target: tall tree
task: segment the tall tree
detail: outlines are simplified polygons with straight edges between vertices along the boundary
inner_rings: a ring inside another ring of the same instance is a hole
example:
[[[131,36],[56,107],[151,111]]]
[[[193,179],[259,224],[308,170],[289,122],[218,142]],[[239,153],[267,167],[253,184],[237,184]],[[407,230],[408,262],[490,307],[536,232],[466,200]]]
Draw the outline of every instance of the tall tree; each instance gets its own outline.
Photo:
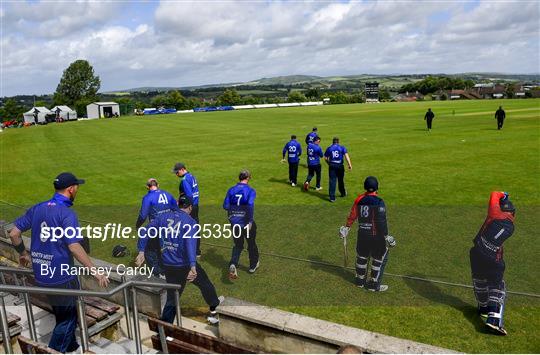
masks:
[[[241,98],[237,91],[234,89],[226,89],[217,99],[217,104],[220,105],[237,105],[241,103]]]
[[[62,104],[73,105],[78,102],[83,102],[95,100],[96,96],[101,84],[99,76],[95,75],[94,70],[88,61],[84,60],[76,60],[65,69],[62,77],[54,95],[54,100],[55,104]]]
[[[15,119],[21,120],[22,119],[22,115],[25,111],[24,107],[21,106],[16,100],[12,99],[7,99],[4,104],[0,109],[0,118],[2,122],[5,121]]]

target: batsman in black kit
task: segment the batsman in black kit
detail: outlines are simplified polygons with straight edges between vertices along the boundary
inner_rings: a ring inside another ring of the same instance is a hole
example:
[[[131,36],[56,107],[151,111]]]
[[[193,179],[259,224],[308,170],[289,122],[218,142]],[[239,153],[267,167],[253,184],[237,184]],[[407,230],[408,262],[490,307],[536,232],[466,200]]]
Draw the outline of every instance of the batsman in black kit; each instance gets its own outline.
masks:
[[[345,239],[352,225],[357,219],[359,225],[356,252],[357,250],[356,267],[356,285],[361,288],[365,287],[367,290],[382,292],[388,289],[388,285],[382,285],[381,282],[388,256],[388,249],[396,244],[394,238],[388,235],[388,231],[386,215],[386,208],[383,200],[377,195],[378,185],[377,178],[370,176],[365,179],[364,186],[366,192],[358,196],[353,205],[349,214],[346,225],[340,228],[340,235]],[[368,261],[371,256],[371,279],[367,281],[367,273]]]
[[[486,319],[486,326],[497,334],[507,335],[503,322],[503,315],[505,306],[506,286],[503,277],[505,269],[505,263],[503,259],[503,244],[505,240],[512,236],[514,229],[514,219],[515,209],[506,192],[491,192],[487,218],[473,241],[474,245],[470,251],[470,260],[474,291],[478,306],[478,310],[481,317]]]

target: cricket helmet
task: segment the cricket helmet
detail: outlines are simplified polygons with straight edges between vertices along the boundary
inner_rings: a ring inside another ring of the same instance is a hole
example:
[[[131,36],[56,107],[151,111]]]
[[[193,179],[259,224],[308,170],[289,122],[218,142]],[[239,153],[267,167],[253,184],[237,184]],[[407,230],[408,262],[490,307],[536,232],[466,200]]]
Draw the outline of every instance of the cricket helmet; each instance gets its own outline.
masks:
[[[515,208],[513,204],[509,199],[507,195],[506,197],[502,198],[501,198],[499,202],[501,211],[506,212],[508,212],[514,214],[515,212]]]
[[[378,190],[378,181],[376,177],[372,176],[369,176],[365,179],[364,184],[364,189],[369,192],[373,192]]]

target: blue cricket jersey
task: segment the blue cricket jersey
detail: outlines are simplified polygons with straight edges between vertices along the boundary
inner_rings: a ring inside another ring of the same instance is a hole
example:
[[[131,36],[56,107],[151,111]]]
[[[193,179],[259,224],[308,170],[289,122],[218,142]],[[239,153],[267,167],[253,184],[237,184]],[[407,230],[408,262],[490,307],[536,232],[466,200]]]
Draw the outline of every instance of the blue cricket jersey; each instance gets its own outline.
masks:
[[[147,194],[143,197],[142,202],[141,208],[139,214],[139,220],[142,224],[148,217],[149,222],[153,221],[158,215],[164,213],[169,212],[175,210],[179,210],[177,203],[173,196],[169,192],[162,190],[149,190]],[[138,251],[143,251],[146,249],[142,248],[141,239],[139,238],[137,245]]]
[[[333,144],[327,148],[325,153],[324,156],[328,158],[328,162],[331,164],[343,164],[343,158],[346,153],[347,153],[347,149],[345,147],[338,144]]]
[[[322,149],[319,145],[312,143],[311,142],[308,146],[307,151],[307,160],[308,166],[312,166],[319,165],[320,163],[320,158],[324,157],[323,156],[323,152]]]
[[[178,210],[163,213],[159,215],[151,222],[146,227],[142,227],[140,231],[141,240],[144,248],[152,236],[158,238],[161,249],[161,257],[164,266],[177,267],[196,266],[196,260],[197,236],[199,232],[196,221],[183,211]]]
[[[291,140],[287,143],[286,143],[283,149],[282,153],[283,159],[287,153],[287,158],[289,163],[298,163],[300,157],[302,153],[302,149],[300,143],[299,143],[295,140]]]
[[[191,173],[187,172],[181,179],[179,187],[180,196],[181,195],[185,194],[191,201],[194,206],[199,204],[199,189],[197,181],[195,177]]]
[[[254,203],[256,196],[255,190],[247,184],[242,183],[238,183],[229,189],[225,197],[223,204],[223,208],[228,211],[228,216],[229,220],[232,225],[239,225],[243,227],[254,221]]]
[[[307,145],[314,142],[314,139],[318,136],[317,132],[314,132],[314,131],[307,134],[305,141]]]
[[[34,275],[37,284],[43,286],[50,286],[59,285],[73,280],[77,276],[62,272],[62,268],[69,270],[73,265],[73,257],[68,247],[71,244],[81,242],[83,237],[80,232],[72,234],[71,231],[75,232],[79,226],[78,219],[76,213],[69,208],[73,204],[70,199],[56,192],[51,199],[37,204],[27,210],[25,214],[18,218],[14,223],[17,228],[23,232],[32,229],[30,250]],[[59,227],[73,238],[64,237],[54,240],[42,234],[42,227]],[[41,264],[45,264],[52,268],[56,268],[54,274],[42,273]],[[67,227],[71,227],[68,232]]]

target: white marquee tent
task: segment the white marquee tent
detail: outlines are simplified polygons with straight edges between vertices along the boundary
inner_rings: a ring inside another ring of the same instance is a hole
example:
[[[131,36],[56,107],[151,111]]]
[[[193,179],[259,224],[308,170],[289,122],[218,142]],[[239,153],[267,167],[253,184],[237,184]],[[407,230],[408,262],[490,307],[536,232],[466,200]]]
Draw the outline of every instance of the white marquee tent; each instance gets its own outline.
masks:
[[[23,114],[25,124],[26,123],[45,123],[46,121],[46,116],[53,113],[50,110],[45,107],[33,107],[33,108]]]
[[[51,111],[53,113],[65,120],[76,120],[77,118],[77,111],[73,110],[67,106],[60,105],[52,108]]]

